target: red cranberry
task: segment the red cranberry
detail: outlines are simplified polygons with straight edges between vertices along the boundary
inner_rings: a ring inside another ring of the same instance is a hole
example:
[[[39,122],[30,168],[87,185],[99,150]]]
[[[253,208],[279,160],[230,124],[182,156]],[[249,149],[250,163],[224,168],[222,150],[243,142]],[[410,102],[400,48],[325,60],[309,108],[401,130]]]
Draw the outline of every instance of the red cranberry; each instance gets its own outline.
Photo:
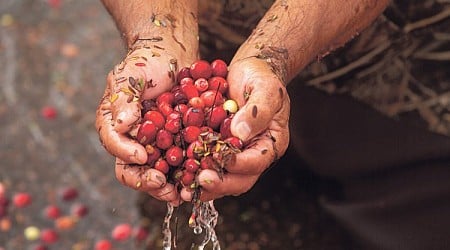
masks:
[[[177,112],[172,112],[167,118],[166,123],[164,128],[168,131],[174,134],[178,133],[182,126],[181,121],[181,114]]]
[[[208,79],[212,74],[212,70],[211,66],[208,61],[203,60],[199,60],[195,62],[190,66],[190,73],[193,79],[195,80],[199,78],[203,78]]]
[[[205,105],[203,101],[200,97],[194,97],[190,99],[188,103],[191,107],[200,109],[204,109]]]
[[[158,108],[159,112],[165,116],[169,116],[168,115],[173,112],[173,109],[171,105],[172,104],[164,103],[165,102],[158,104]]]
[[[141,226],[139,226],[133,229],[133,237],[138,241],[143,241],[148,237],[149,233],[147,229]]]
[[[214,167],[216,164],[213,159],[212,156],[205,156],[207,157],[203,157],[200,161],[200,168],[204,170],[205,169],[214,169]]]
[[[192,85],[194,84],[194,80],[190,77],[187,77],[180,79],[180,83],[179,81],[180,86],[186,85],[187,84]]]
[[[199,162],[197,162],[197,160],[190,158],[187,158],[183,164],[184,169],[185,168],[187,172],[194,173],[199,169]]]
[[[86,216],[89,212],[89,208],[86,205],[82,204],[73,204],[71,208],[71,214],[79,218]]]
[[[44,243],[51,244],[56,242],[57,240],[58,242],[59,237],[58,233],[53,229],[47,228],[49,229],[43,229],[40,234],[40,238]]]
[[[112,244],[109,240],[105,239],[101,239],[103,240],[99,240],[95,243],[94,250],[108,250],[112,249]]]
[[[203,146],[202,142],[198,141],[195,141],[190,144],[189,145],[186,150],[186,157],[189,158],[196,159],[200,159],[201,157],[199,153],[198,152],[202,150]]]
[[[188,100],[194,97],[198,97],[199,96],[199,92],[196,87],[192,84],[184,84],[180,86],[183,92],[186,96]]]
[[[231,124],[232,118],[230,117],[226,117],[222,122],[220,126],[220,133],[223,139],[228,138],[232,136],[231,129]]]
[[[147,164],[151,166],[155,163],[155,161],[161,157],[161,151],[157,148],[151,145],[146,145],[145,148],[147,152],[148,157],[147,158]]]
[[[167,161],[162,158],[160,158],[155,162],[154,167],[155,169],[165,174],[167,174],[168,173],[170,168],[167,162]]]
[[[219,76],[224,78],[227,76],[228,70],[226,62],[222,61],[224,60],[217,59],[212,62],[211,61],[212,75],[215,76]]]
[[[182,163],[183,159],[183,149],[177,146],[173,146],[167,150],[165,156],[165,158],[167,162],[170,166],[178,166]]]
[[[205,107],[211,107],[214,105],[220,105],[224,102],[223,97],[221,93],[214,90],[207,90],[200,95],[200,97],[203,101],[205,105]]]
[[[194,182],[195,178],[195,174],[190,172],[184,171],[182,177],[181,176],[181,181],[184,186],[189,186]]]
[[[196,126],[187,126],[187,127],[183,129],[183,138],[186,143],[191,143],[197,140],[201,132],[200,128]]]
[[[209,85],[209,89],[212,90],[218,91],[223,94],[228,90],[229,86],[228,82],[222,77],[218,76],[217,76],[210,78],[208,81]]]
[[[198,126],[198,127],[202,126],[205,116],[203,110],[196,108],[190,107],[183,116],[183,124],[186,126]]]
[[[79,194],[77,189],[73,187],[66,187],[61,190],[61,196],[62,200],[67,201],[71,201],[77,199]]]
[[[209,87],[209,85],[208,80],[207,80],[204,78],[200,78],[196,80],[195,80],[194,84],[197,89],[199,92],[203,92],[207,90]]]
[[[189,77],[189,78],[191,77],[190,72],[190,68],[188,67],[185,67],[181,68],[177,75],[177,79],[180,81],[181,79]]]
[[[173,134],[168,131],[163,129],[163,130],[158,131],[157,135],[156,136],[156,146],[161,149],[167,149],[171,146],[173,145]]]
[[[242,140],[241,140],[237,137],[232,136],[224,140],[225,142],[234,147],[234,148],[241,149],[243,148],[243,144]]]
[[[209,114],[207,114],[207,120],[206,124],[210,127],[214,129],[214,130],[219,128],[221,124],[227,116],[227,112],[224,110],[222,106],[216,106],[211,110]]]
[[[186,112],[188,108],[189,107],[185,104],[177,104],[173,109],[174,111],[179,113],[182,114]]]
[[[149,121],[144,121],[141,126],[140,126],[136,137],[139,142],[143,145],[146,145],[151,143],[155,141],[157,131],[157,127],[153,122]]]
[[[53,219],[57,219],[61,215],[61,211],[58,206],[54,205],[49,205],[44,209],[44,213],[45,217],[46,217],[53,220]]]
[[[175,100],[175,97],[173,93],[171,92],[165,92],[163,93],[157,97],[156,102],[157,100],[157,104],[166,103],[170,105],[173,105]]]
[[[146,112],[143,118],[145,120],[151,121],[156,125],[157,129],[159,129],[163,128],[165,123],[165,119],[163,115],[160,112],[151,110],[151,111]]]
[[[129,224],[125,223],[123,223],[115,226],[111,233],[112,238],[117,241],[124,241],[128,239],[131,236],[132,228]]]
[[[22,192],[15,194],[12,199],[13,204],[17,207],[19,208],[23,208],[28,206],[32,203],[32,199],[30,194],[26,192]]]

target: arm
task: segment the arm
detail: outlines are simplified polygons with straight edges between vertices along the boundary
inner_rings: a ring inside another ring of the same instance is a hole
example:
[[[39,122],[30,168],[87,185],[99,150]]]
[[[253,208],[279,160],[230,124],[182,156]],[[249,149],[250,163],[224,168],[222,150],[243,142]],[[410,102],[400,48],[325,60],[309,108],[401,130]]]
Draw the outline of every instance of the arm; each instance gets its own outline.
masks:
[[[230,96],[238,102],[240,109],[235,115],[231,124],[232,133],[247,142],[251,141],[250,146],[240,153],[236,155],[236,159],[227,168],[228,172],[221,181],[214,172],[204,170],[199,175],[199,181],[203,188],[202,199],[207,200],[214,199],[226,195],[239,195],[249,190],[255,183],[263,172],[276,160],[284,154],[289,143],[289,124],[290,102],[285,86],[308,64],[315,58],[324,56],[332,50],[344,44],[372,22],[384,9],[389,1],[385,0],[319,0],[313,1],[277,0],[257,26],[252,34],[241,46],[230,64],[228,78],[230,85]],[[182,193],[182,197],[189,198],[188,194]]]
[[[234,58],[233,62],[252,56],[271,59],[271,66],[282,80],[287,83],[291,80],[307,65],[314,59],[325,56],[334,49],[343,45],[370,24],[379,16],[388,4],[390,0],[345,0],[337,1],[323,0],[309,1],[303,0],[297,1],[277,0],[268,11],[255,29],[253,33],[240,48]]]
[[[194,0],[185,0],[181,1],[165,0],[154,1],[148,0],[101,0],[105,7],[113,18],[129,49],[138,38],[142,39],[149,38],[156,36],[160,36],[169,40],[176,40],[184,46],[186,51],[197,51],[196,47],[197,43],[186,45],[182,42],[197,41],[198,31],[197,17],[198,7],[198,2]],[[192,49],[185,46],[195,46]]]
[[[141,100],[154,98],[163,92],[169,90],[175,82],[175,76],[178,68],[188,66],[198,58],[198,48],[197,1],[184,1],[162,0],[157,1],[143,0],[101,0],[113,18],[126,44],[128,52],[122,61],[108,74],[106,88],[97,110],[96,121],[96,127],[101,141],[107,151],[116,157],[115,173],[118,180],[126,186],[148,193],[156,198],[175,203],[179,200],[177,191],[173,184],[168,183],[163,173],[155,169],[138,166],[129,167],[133,164],[143,164],[147,162],[147,153],[144,147],[130,138],[129,134],[141,117]],[[146,84],[135,84],[141,82]]]

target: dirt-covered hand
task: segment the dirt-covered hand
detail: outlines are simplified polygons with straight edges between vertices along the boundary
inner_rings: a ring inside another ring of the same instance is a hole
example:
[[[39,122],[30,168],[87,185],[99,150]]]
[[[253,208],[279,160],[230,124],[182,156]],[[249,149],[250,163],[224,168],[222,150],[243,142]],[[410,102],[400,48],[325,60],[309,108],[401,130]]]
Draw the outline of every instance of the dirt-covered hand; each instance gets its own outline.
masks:
[[[229,195],[239,195],[249,190],[256,182],[260,176],[271,164],[285,153],[289,142],[289,130],[288,125],[289,121],[290,101],[284,84],[265,61],[257,58],[253,57],[242,60],[231,62],[227,79],[230,85],[230,97],[237,101],[240,108],[233,118],[231,125],[232,133],[243,140],[248,146],[241,152],[235,155],[235,159],[229,163],[222,181],[214,170],[202,170],[197,177],[202,189],[201,200],[210,200]],[[189,200],[192,194],[184,189],[181,193],[183,200]]]
[[[179,195],[171,184],[166,184],[166,179],[163,173],[147,167],[139,166],[146,163],[147,159],[146,149],[136,141],[130,138],[129,134],[135,132],[135,126],[141,119],[141,100],[154,98],[174,85],[178,67],[190,64],[194,57],[187,59],[183,56],[173,57],[161,49],[145,45],[129,52],[123,61],[114,67],[107,77],[107,85],[96,114],[96,127],[103,145],[108,152],[117,157],[115,169],[117,179],[123,184],[137,190],[146,192],[159,199],[167,201],[175,201]]]

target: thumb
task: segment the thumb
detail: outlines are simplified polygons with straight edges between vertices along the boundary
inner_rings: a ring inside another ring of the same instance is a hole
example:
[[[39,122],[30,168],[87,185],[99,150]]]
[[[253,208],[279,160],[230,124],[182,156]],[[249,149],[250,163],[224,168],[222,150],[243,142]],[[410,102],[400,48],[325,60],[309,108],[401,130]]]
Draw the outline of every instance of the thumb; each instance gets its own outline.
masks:
[[[237,101],[241,107],[232,119],[231,126],[231,131],[233,135],[238,137],[242,140],[245,141],[257,135],[268,128],[269,124],[273,119],[276,113],[281,109],[282,103],[282,98],[279,97],[280,85],[278,78],[272,74],[253,74],[248,78],[243,78],[244,86],[233,86],[233,78],[230,78],[230,96],[234,96],[239,97]]]

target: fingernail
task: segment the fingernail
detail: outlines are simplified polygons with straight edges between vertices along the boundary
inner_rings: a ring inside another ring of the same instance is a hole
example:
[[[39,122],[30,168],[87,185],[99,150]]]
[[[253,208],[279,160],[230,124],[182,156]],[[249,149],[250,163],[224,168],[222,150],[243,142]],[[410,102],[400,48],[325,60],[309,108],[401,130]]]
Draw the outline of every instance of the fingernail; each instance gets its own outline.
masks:
[[[241,122],[236,125],[235,135],[240,139],[243,141],[246,141],[248,138],[250,134],[251,130],[247,123],[245,122]]]

